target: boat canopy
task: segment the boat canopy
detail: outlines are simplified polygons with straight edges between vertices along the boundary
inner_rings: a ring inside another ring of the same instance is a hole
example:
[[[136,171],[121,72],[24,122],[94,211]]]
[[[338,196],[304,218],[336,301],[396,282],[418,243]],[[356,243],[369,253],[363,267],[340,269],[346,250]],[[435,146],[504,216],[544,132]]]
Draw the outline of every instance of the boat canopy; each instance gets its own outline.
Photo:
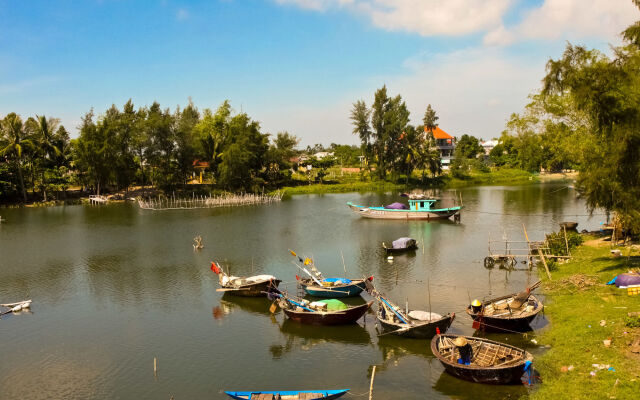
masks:
[[[395,202],[393,203],[388,205],[383,208],[388,209],[404,210],[408,209],[408,206],[405,204],[397,202]]]
[[[403,237],[393,241],[392,244],[394,249],[401,249],[405,248],[410,247],[416,244],[416,242],[414,239],[407,237]]]

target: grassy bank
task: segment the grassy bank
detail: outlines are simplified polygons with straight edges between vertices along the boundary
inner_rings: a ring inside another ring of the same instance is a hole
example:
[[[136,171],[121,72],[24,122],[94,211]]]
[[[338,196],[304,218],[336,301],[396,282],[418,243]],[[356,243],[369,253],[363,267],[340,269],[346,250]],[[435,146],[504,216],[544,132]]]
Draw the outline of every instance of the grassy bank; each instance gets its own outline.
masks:
[[[319,184],[303,185],[292,187],[285,187],[280,190],[286,195],[313,194],[334,193],[357,192],[389,191],[406,189],[404,184],[395,183],[384,181],[373,181],[371,182],[359,182],[335,183]]]
[[[516,185],[534,183],[540,182],[538,176],[527,171],[516,169],[500,169],[492,171],[486,172],[473,171],[469,173],[469,175],[463,178],[450,178],[447,182],[446,187],[457,187],[475,185]]]
[[[614,286],[607,286],[606,282],[618,274],[640,265],[640,258],[637,251],[631,252],[631,257],[627,258],[628,248],[623,250],[624,257],[612,258],[608,242],[590,240],[573,252],[574,258],[568,263],[559,265],[552,273],[552,281],[545,280],[544,291],[547,296],[545,313],[551,324],[537,338],[539,344],[551,346],[549,350],[533,363],[544,381],[532,395],[532,399],[627,399],[636,398],[640,392],[640,354],[631,353],[630,346],[640,334],[640,328],[625,327],[625,320],[628,312],[640,311],[640,297],[627,295],[626,289],[618,289]],[[593,364],[610,365],[616,372],[596,368]],[[602,340],[612,339],[611,347],[606,347]]]

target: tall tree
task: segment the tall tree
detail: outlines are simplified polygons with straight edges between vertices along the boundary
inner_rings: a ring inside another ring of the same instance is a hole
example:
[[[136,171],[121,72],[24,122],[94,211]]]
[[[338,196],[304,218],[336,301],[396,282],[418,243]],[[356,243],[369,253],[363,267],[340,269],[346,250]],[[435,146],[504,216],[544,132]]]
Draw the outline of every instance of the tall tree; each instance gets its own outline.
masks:
[[[9,113],[0,124],[2,136],[4,142],[3,146],[0,150],[0,156],[7,157],[14,162],[19,175],[20,188],[24,202],[27,203],[27,197],[23,173],[23,165],[24,155],[26,151],[35,149],[35,143],[29,136],[27,132],[20,116],[14,113]]]
[[[372,137],[372,132],[370,126],[371,110],[367,108],[366,103],[362,100],[358,100],[353,106],[350,117],[354,127],[352,132],[360,137],[361,145],[361,149],[367,165],[369,169],[373,154],[373,150],[371,141]]]

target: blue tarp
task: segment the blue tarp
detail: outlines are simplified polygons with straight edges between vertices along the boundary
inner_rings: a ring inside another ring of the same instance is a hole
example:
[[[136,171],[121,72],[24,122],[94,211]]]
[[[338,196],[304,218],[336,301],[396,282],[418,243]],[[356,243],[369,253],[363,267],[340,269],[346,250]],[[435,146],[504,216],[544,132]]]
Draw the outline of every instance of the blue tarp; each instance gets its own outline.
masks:
[[[338,283],[343,284],[350,284],[352,281],[350,279],[344,278],[325,278],[327,279],[323,279],[323,281],[328,282]]]
[[[386,209],[389,209],[404,210],[408,209],[408,206],[402,203],[396,202],[383,207]]]
[[[415,240],[411,238],[407,237],[402,237],[392,242],[393,248],[396,249],[401,249],[409,247],[415,245]]]

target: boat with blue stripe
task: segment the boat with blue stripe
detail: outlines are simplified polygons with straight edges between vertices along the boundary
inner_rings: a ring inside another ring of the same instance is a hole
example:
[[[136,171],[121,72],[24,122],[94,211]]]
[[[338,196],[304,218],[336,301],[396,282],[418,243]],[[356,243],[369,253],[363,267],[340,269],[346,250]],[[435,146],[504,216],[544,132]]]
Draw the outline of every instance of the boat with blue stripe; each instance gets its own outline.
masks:
[[[339,389],[337,390],[317,390],[295,391],[224,391],[227,395],[234,399],[241,400],[323,400],[336,399],[347,393],[351,389]]]
[[[347,203],[351,210],[361,217],[376,219],[415,220],[432,220],[447,219],[459,213],[463,206],[459,205],[451,207],[439,207],[437,203],[441,200],[434,198],[427,198],[423,196],[419,196],[409,195],[408,205],[401,203],[395,203],[385,206],[370,206],[358,205],[351,202]]]
[[[298,283],[304,290],[308,294],[315,297],[328,298],[335,298],[354,297],[359,295],[366,287],[366,281],[373,281],[373,276],[369,277],[370,278],[353,280],[345,278],[323,278],[319,279],[320,285],[311,278],[304,278],[298,277]]]

